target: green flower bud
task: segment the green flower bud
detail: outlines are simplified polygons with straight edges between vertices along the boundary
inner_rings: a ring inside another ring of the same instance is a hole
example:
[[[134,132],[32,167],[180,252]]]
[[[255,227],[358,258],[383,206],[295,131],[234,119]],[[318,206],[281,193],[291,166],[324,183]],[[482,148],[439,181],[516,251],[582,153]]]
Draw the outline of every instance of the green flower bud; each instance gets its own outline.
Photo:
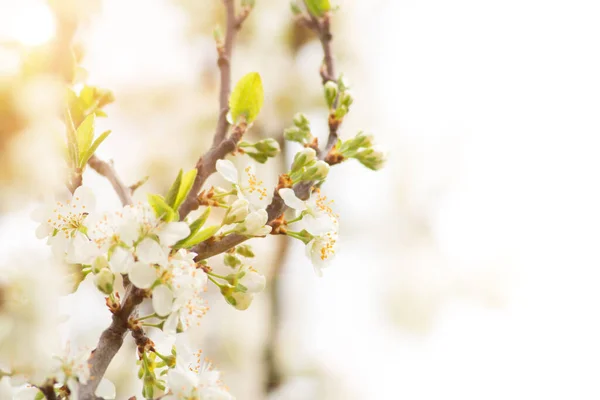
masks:
[[[242,245],[241,245],[236,248],[236,252],[241,255],[247,258],[251,258],[255,257],[255,255],[252,250],[250,245],[244,244]]]
[[[347,115],[348,111],[349,111],[347,106],[342,104],[335,110],[335,115],[336,119],[340,120],[344,118]]]
[[[347,78],[342,74],[341,73],[338,79],[338,87],[341,92],[344,92],[350,89],[350,84]]]
[[[347,107],[349,109],[352,104],[353,104],[354,100],[352,93],[350,91],[346,91],[342,93],[340,101],[341,105],[343,105]]]
[[[327,81],[324,87],[325,98],[330,109],[333,108],[334,103],[338,93],[338,87],[335,82],[331,81]]]
[[[233,254],[227,252],[224,256],[224,264],[232,268],[235,268],[241,265],[241,260]]]
[[[358,161],[366,167],[373,170],[378,170],[383,168],[387,159],[386,154],[379,150],[372,148],[368,148],[361,151],[354,156]]]
[[[94,276],[94,282],[97,288],[102,292],[106,294],[111,294],[113,291],[115,277],[111,270],[107,268],[103,268],[99,273]]]
[[[98,274],[103,268],[108,268],[109,264],[107,258],[104,256],[100,256],[96,258],[92,264],[92,271],[94,274]]]
[[[302,113],[297,113],[294,117],[293,119],[294,125],[301,129],[308,130],[310,130],[310,122],[306,116]]]
[[[298,171],[302,168],[306,166],[311,165],[317,158],[316,151],[311,148],[304,148],[295,155],[292,165],[291,169],[292,173]]]
[[[267,161],[269,157],[265,154],[263,153],[249,152],[244,153],[246,154],[257,162],[263,164]]]
[[[217,25],[213,30],[213,37],[217,45],[217,46],[221,46],[223,43],[224,39],[221,27]]]
[[[278,142],[275,139],[269,138],[257,142],[254,146],[256,150],[264,154],[268,157],[273,157],[277,155],[280,151],[280,147]]]
[[[309,143],[312,139],[312,135],[309,130],[300,128],[295,126],[296,127],[291,127],[284,130],[284,138],[287,140],[297,142],[302,144]]]
[[[319,160],[313,165],[307,168],[304,174],[302,175],[301,180],[313,180],[317,181],[324,180],[327,176],[330,168],[329,164],[324,161]]]

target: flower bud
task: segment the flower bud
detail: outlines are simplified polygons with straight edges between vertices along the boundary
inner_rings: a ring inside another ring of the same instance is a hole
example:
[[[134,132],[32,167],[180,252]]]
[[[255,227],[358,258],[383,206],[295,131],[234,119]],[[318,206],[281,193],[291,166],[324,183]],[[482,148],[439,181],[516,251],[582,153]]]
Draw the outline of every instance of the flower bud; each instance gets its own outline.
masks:
[[[354,100],[352,93],[350,91],[346,91],[341,94],[340,104],[345,106],[349,109],[352,104],[353,104]]]
[[[248,309],[253,300],[254,295],[252,293],[234,292],[229,296],[225,299],[238,310],[244,310]]]
[[[312,139],[312,135],[308,129],[302,129],[296,126],[284,129],[284,138],[289,141],[297,142],[302,144],[310,142]]]
[[[222,31],[220,26],[217,25],[213,30],[213,37],[217,45],[218,46],[222,46],[224,40]]]
[[[111,294],[113,291],[115,277],[111,270],[107,268],[103,268],[99,273],[94,276],[94,282],[97,288],[102,292],[106,294]]]
[[[306,116],[302,113],[297,113],[294,117],[293,119],[294,125],[301,129],[308,130],[309,130],[310,126],[310,122]]]
[[[354,146],[355,148],[359,148],[366,147],[364,148],[372,147],[373,143],[373,135],[369,134],[366,134],[362,131],[360,131],[355,137],[353,140],[354,142]]]
[[[227,252],[224,256],[224,264],[232,268],[235,268],[241,265],[241,260],[233,254]]]
[[[248,200],[244,199],[236,199],[233,203],[223,222],[225,224],[230,224],[240,222],[244,220],[249,213],[249,204]]]
[[[246,7],[253,8],[255,5],[255,0],[242,0],[241,5],[242,7]]]
[[[258,293],[263,291],[266,285],[266,278],[257,271],[251,267],[249,267],[239,273],[238,285],[241,285],[245,290],[243,291],[250,293]]]
[[[330,109],[333,108],[334,103],[338,93],[338,87],[335,82],[331,81],[327,81],[324,87],[325,98]]]
[[[313,180],[317,181],[324,180],[327,176],[330,168],[329,164],[324,161],[319,160],[313,165],[308,168],[302,176],[300,180]]]
[[[316,151],[311,148],[304,148],[295,155],[294,160],[292,164],[291,171],[294,172],[298,171],[302,168],[306,166],[311,165],[317,158]]]
[[[273,157],[277,155],[280,151],[280,147],[278,142],[275,139],[270,138],[257,142],[254,146],[258,152],[265,154],[268,157]]]
[[[343,119],[348,113],[349,111],[347,106],[342,104],[335,110],[335,118],[339,120]]]
[[[236,248],[236,252],[244,257],[248,258],[252,258],[256,256],[255,255],[252,250],[251,246],[246,244],[242,244]]]
[[[92,271],[94,274],[98,274],[103,268],[108,268],[109,264],[107,258],[103,255],[98,257],[97,257],[92,264]]]
[[[387,159],[386,154],[379,150],[372,148],[368,148],[361,151],[354,156],[358,161],[366,167],[373,170],[377,170],[382,169]]]

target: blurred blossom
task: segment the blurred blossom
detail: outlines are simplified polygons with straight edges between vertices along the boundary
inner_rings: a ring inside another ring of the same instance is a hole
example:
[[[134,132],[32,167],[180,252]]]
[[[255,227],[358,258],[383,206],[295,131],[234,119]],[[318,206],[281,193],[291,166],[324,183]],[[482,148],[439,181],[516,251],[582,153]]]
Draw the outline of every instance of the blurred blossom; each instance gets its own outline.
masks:
[[[62,268],[54,262],[41,256],[34,251],[29,251],[25,254],[15,254],[0,262],[0,365],[11,365],[17,374],[31,377],[32,382],[41,382],[53,364],[53,355],[60,353],[60,343],[56,327],[59,321],[58,307],[59,297],[62,293],[61,278]]]

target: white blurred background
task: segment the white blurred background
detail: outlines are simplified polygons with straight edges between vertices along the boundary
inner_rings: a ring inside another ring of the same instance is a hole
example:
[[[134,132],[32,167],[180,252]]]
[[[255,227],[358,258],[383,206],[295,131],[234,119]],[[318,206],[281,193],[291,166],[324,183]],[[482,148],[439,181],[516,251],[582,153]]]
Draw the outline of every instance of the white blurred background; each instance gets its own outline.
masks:
[[[267,396],[273,399],[589,399],[600,399],[600,245],[600,51],[600,3],[594,0],[544,1],[339,0],[340,9],[334,16],[334,46],[339,68],[351,81],[356,100],[341,132],[347,138],[362,130],[372,132],[389,153],[389,165],[377,174],[351,162],[335,168],[324,188],[341,216],[341,250],[323,278],[316,277],[299,243],[253,240],[262,253],[255,268],[267,273],[283,262],[277,291],[281,309],[276,339],[267,335],[272,320],[267,292],[245,314],[231,309],[212,288],[207,296],[212,308],[195,337],[223,374],[223,379],[239,400],[266,398],[264,348],[273,344],[282,385]],[[114,131],[98,153],[111,160],[128,183],[150,174],[150,182],[135,195],[142,200],[147,192],[165,190],[180,168],[189,168],[210,143],[217,114],[217,72],[211,30],[222,15],[219,0],[107,0],[97,3],[81,33],[89,83],[114,90],[117,99],[100,125]],[[256,135],[279,136],[296,111],[304,111],[325,132],[326,111],[322,100],[318,69],[322,56],[319,43],[293,29],[287,1],[260,0],[240,34],[233,61],[234,80],[249,71],[260,71],[266,86],[265,108],[256,126]],[[0,34],[26,41],[44,40],[44,7],[41,0],[1,1]],[[5,201],[0,220],[0,253],[31,244],[35,225],[27,217],[31,206]],[[102,208],[117,207],[118,201],[107,182],[88,171],[84,179],[98,191]],[[74,329],[98,331],[107,325],[108,312],[101,308]],[[0,175],[6,200],[20,189],[15,176]],[[122,379],[118,398],[127,399],[137,387]],[[134,357],[132,349],[112,367],[113,378],[118,380],[119,366]],[[262,172],[273,181],[278,172],[277,162]]]

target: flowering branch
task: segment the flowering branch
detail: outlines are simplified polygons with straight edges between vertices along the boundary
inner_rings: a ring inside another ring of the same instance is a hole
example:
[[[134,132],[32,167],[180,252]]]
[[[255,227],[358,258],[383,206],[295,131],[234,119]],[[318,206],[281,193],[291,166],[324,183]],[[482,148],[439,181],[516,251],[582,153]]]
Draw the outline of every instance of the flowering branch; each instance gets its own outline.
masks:
[[[234,0],[223,0],[226,11],[226,31],[224,43],[217,43],[218,57],[218,63],[221,81],[220,86],[219,103],[220,111],[212,146],[208,152],[199,158],[196,164],[197,174],[192,187],[186,199],[179,209],[179,215],[182,220],[192,211],[198,208],[200,204],[197,197],[203,185],[210,175],[216,171],[215,167],[217,160],[222,159],[237,148],[237,145],[242,136],[233,134],[228,140],[226,136],[230,125],[227,119],[229,108],[228,102],[231,91],[231,61],[235,36],[252,9],[252,6],[245,6],[240,16],[236,16],[235,4]]]

